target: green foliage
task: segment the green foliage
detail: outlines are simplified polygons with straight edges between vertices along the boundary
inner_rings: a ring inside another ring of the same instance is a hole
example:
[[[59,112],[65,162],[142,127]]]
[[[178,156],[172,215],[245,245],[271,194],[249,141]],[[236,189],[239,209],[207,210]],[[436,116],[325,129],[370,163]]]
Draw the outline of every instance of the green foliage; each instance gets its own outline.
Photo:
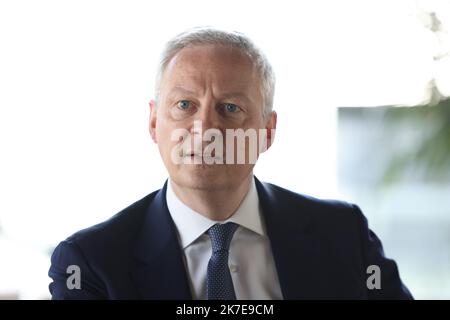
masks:
[[[416,107],[398,108],[387,108],[385,114],[385,120],[389,123],[393,124],[405,121],[414,121],[418,126],[417,130],[421,130],[420,139],[414,149],[397,153],[394,155],[386,169],[382,180],[383,184],[388,184],[393,183],[401,179],[407,169],[414,169],[420,171],[424,180],[437,182],[448,183],[450,178],[450,99],[447,99],[434,106],[425,105]]]

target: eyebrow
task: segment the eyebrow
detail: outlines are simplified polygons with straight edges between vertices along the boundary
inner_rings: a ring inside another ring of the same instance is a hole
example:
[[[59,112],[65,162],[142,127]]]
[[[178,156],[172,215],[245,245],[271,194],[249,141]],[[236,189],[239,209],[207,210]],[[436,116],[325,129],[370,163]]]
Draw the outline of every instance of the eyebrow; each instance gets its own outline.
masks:
[[[252,103],[253,101],[245,94],[241,92],[229,92],[231,93],[227,93],[223,95],[222,94],[222,99],[235,98],[241,99],[246,101],[248,103]]]
[[[176,86],[170,90],[170,93],[176,92],[174,93],[192,94],[195,94],[195,92],[179,86]]]
[[[245,93],[241,92],[231,92],[221,95],[221,99],[237,98],[240,99],[244,100],[249,103],[253,102]],[[194,95],[196,93],[195,92],[185,88],[178,86],[174,86],[170,91],[170,95],[178,93],[190,95]]]

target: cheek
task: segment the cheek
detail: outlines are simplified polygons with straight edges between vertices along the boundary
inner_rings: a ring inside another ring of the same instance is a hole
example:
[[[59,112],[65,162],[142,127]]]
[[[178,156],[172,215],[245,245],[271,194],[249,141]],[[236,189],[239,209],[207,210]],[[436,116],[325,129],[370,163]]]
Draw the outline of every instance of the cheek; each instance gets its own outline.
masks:
[[[168,120],[165,110],[159,109],[158,114],[156,126],[156,135],[160,143],[166,143],[171,140],[170,139],[170,135],[171,129],[169,118]]]
[[[162,121],[157,125],[156,130],[156,134],[158,141],[158,147],[162,156],[168,161],[171,159],[172,151],[178,147],[180,136],[184,133],[180,131],[179,125],[175,125],[168,121]]]
[[[241,127],[245,130],[246,129],[252,128],[253,129],[258,130],[262,128],[265,128],[265,125],[263,121],[262,120],[262,116],[261,118],[257,116],[251,116],[253,117],[248,117],[243,123]]]
[[[165,150],[171,147],[175,142],[172,141],[172,131],[169,127],[165,125],[162,125],[156,128],[156,138],[157,136],[159,146],[161,150]]]

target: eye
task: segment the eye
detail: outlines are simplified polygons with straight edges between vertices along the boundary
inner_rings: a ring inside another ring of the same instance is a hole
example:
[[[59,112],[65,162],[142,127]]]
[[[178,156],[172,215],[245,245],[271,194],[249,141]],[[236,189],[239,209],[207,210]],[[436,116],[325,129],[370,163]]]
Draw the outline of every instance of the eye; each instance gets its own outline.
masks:
[[[178,102],[178,107],[183,110],[187,110],[190,106],[190,101],[186,100],[182,100]]]
[[[226,112],[232,113],[236,113],[240,111],[241,111],[240,107],[237,106],[237,105],[230,103],[225,103],[224,106]]]

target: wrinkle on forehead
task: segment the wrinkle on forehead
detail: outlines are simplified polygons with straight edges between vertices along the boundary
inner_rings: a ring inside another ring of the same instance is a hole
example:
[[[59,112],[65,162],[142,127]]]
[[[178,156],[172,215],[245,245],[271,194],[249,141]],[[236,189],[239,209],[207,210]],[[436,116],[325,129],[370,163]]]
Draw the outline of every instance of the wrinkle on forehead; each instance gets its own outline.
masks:
[[[219,45],[201,45],[203,46],[186,47],[179,51],[169,62],[164,73],[162,81],[164,85],[168,85],[169,87],[182,85],[194,91],[204,91],[212,89],[220,94],[222,93],[244,91],[248,92],[250,96],[256,94],[261,96],[259,74],[250,57],[236,48]]]

